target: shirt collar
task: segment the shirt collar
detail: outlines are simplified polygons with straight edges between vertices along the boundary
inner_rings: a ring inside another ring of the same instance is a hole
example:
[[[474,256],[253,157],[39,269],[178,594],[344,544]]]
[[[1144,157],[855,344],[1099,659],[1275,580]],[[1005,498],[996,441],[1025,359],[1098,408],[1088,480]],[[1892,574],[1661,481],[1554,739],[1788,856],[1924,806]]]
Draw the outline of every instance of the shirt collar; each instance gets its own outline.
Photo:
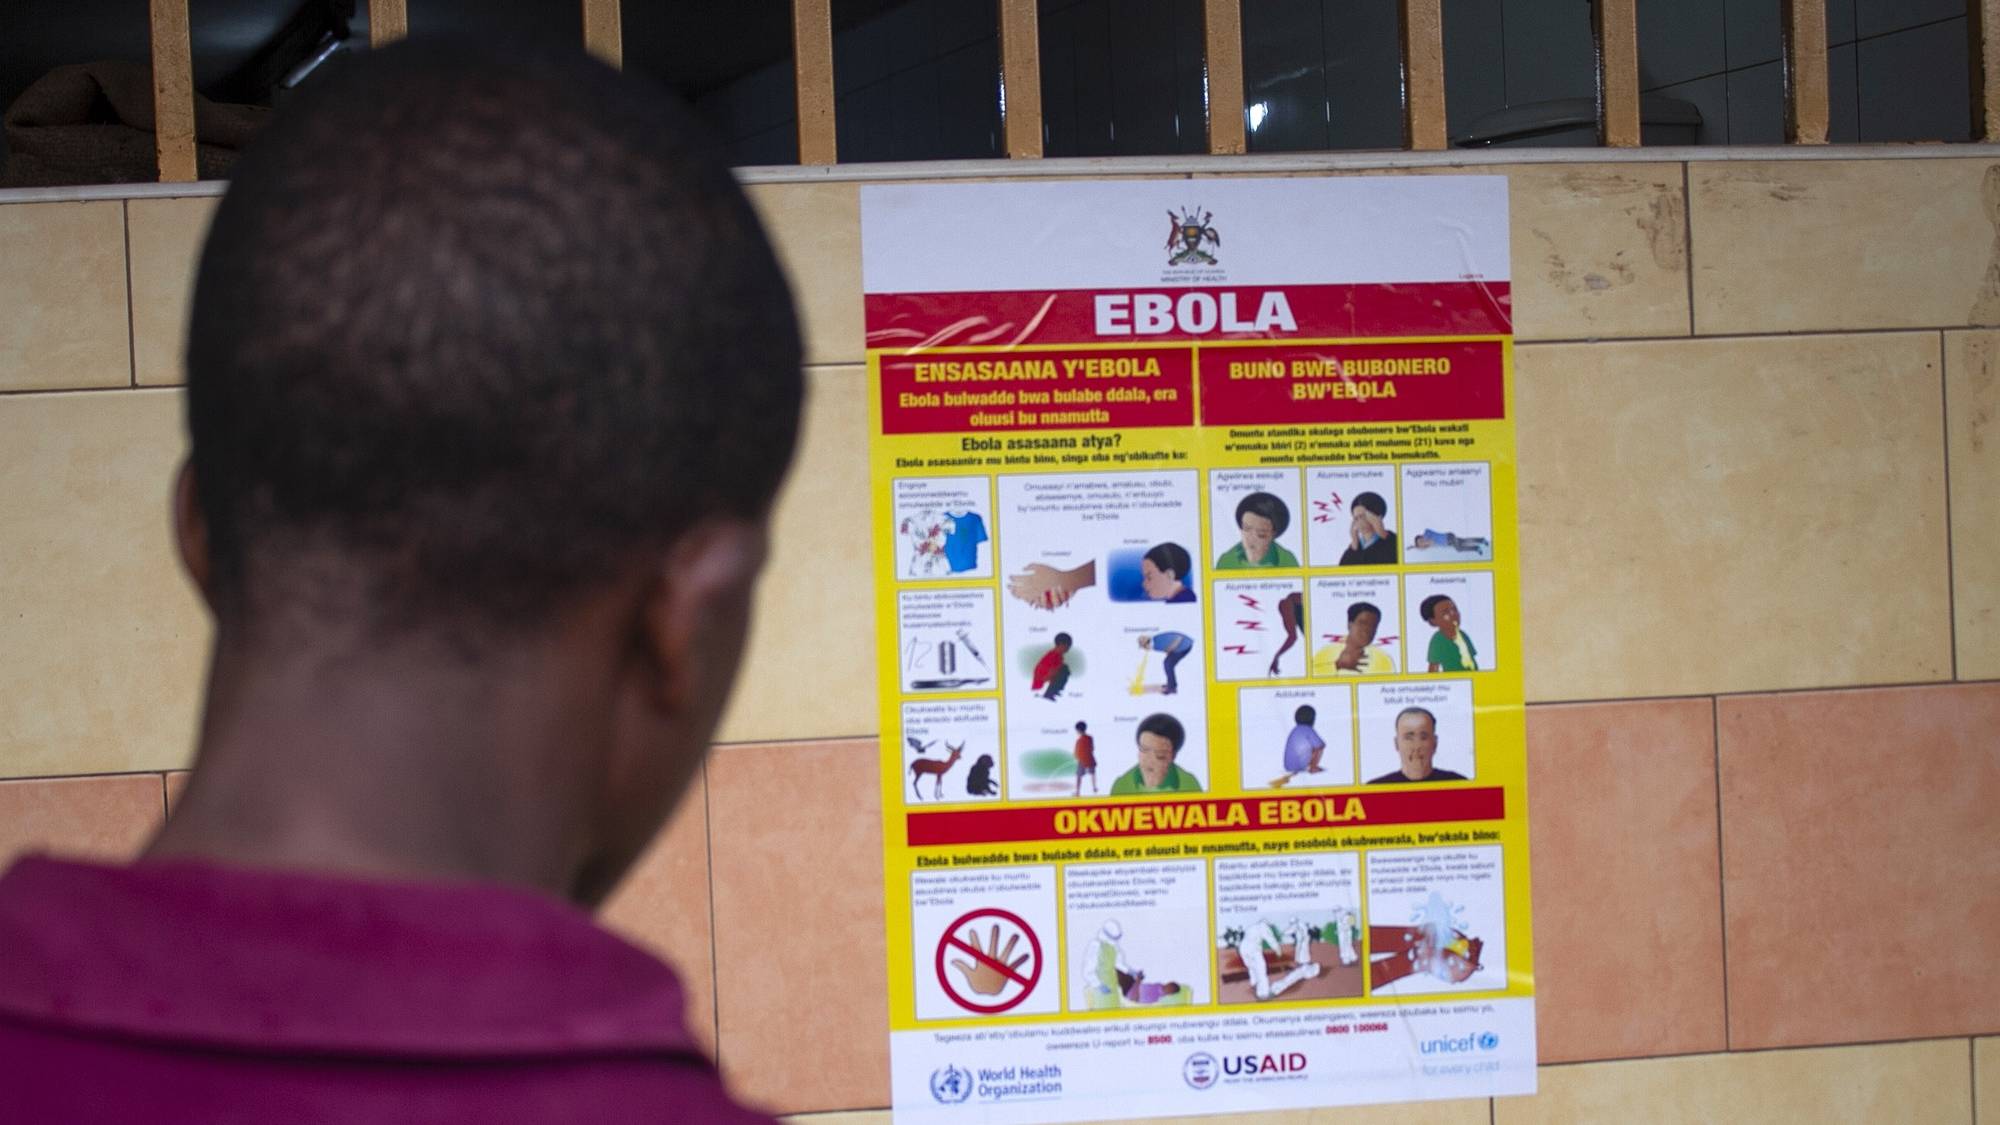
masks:
[[[0,1013],[39,1023],[196,1045],[277,1052],[466,1058],[697,1050],[684,1030],[682,992],[671,970],[650,955],[603,930],[578,908],[539,893],[499,885],[378,882],[312,873],[242,869],[197,862],[167,862],[118,867],[28,857],[0,879]]]

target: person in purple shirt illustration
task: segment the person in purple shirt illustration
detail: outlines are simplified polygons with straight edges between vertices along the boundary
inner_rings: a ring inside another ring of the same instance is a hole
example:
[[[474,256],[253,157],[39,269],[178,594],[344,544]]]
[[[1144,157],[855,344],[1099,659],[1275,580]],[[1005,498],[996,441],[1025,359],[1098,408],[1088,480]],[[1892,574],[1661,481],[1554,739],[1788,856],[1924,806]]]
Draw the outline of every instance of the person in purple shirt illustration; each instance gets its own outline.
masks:
[[[709,744],[741,659],[772,501],[797,441],[801,393],[799,333],[785,279],[745,198],[694,113],[659,87],[570,51],[429,42],[368,52],[302,88],[240,160],[208,234],[193,297],[186,358],[189,455],[173,494],[180,553],[215,622],[194,771],[171,819],[136,864],[112,866],[27,857],[0,877],[0,1062],[9,1125],[85,1122],[766,1122],[731,1099],[685,1022],[673,971],[590,919],[681,799]]]

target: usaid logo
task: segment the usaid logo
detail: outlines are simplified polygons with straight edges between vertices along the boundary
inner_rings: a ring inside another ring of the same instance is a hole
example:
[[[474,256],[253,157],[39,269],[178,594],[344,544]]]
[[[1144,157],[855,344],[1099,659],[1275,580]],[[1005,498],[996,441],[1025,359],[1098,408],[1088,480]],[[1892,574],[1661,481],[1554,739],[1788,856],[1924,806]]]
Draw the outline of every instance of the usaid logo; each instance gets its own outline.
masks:
[[[1196,1052],[1186,1059],[1183,1066],[1183,1077],[1188,1086],[1196,1090],[1204,1090],[1213,1086],[1218,1080],[1220,1071],[1218,1061],[1213,1055],[1207,1052]]]
[[[1286,1054],[1247,1055],[1226,1057],[1222,1062],[1223,1072],[1230,1076],[1256,1077],[1268,1075],[1304,1073],[1308,1065],[1305,1054],[1295,1052]]]
[[[1470,1053],[1475,1050],[1490,1051],[1497,1049],[1501,1038],[1490,1030],[1461,1036],[1442,1037],[1421,1041],[1420,1051],[1425,1055]]]

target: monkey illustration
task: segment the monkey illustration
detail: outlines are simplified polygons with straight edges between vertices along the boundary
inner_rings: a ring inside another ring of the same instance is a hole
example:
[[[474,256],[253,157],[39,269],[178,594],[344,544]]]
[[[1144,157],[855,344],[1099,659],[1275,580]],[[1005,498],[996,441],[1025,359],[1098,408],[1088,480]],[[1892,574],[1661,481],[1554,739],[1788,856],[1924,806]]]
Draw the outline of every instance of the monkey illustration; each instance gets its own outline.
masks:
[[[994,760],[991,754],[981,754],[969,772],[967,783],[967,790],[970,795],[977,796],[999,795],[999,787],[992,777]]]

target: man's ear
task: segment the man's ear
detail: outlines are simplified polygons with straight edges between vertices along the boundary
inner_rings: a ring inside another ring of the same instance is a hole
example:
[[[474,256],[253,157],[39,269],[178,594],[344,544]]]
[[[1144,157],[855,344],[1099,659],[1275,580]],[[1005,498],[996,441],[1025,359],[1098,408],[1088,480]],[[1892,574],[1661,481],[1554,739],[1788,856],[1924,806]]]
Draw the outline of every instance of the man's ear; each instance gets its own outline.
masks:
[[[657,700],[661,708],[711,723],[718,717],[735,675],[747,635],[753,591],[768,550],[768,532],[762,520],[727,519],[704,522],[683,535],[665,555],[647,595],[640,626],[655,669]]]
[[[206,603],[213,609],[214,599],[211,583],[212,570],[208,526],[199,504],[191,461],[184,460],[177,471],[172,500],[174,526],[179,556],[188,575]]]

